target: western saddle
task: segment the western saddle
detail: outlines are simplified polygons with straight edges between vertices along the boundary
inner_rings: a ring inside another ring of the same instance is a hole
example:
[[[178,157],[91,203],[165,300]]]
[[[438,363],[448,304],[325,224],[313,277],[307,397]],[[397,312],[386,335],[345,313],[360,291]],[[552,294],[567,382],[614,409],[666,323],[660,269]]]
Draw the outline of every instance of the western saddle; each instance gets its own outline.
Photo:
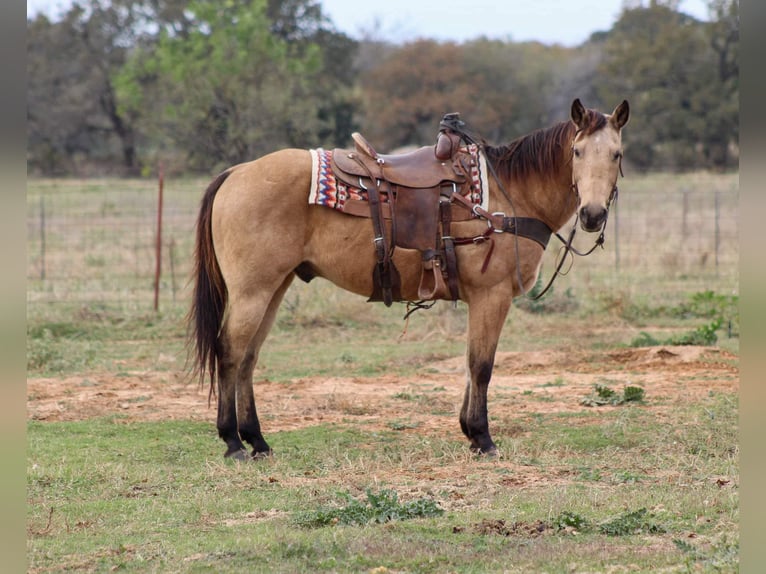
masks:
[[[382,301],[388,306],[402,300],[400,277],[392,258],[395,247],[419,250],[422,258],[422,269],[417,297],[422,301],[441,299],[457,300],[459,296],[455,245],[490,240],[493,231],[508,231],[532,237],[545,247],[550,231],[545,224],[543,230],[533,223],[534,233],[525,233],[517,228],[521,224],[540,221],[505,217],[501,214],[491,214],[469,200],[474,184],[471,172],[475,159],[464,144],[472,142],[456,112],[443,116],[435,145],[422,147],[412,152],[401,154],[379,154],[361,134],[353,132],[354,150],[334,149],[332,156],[332,168],[337,179],[352,187],[367,190],[368,202],[347,198],[342,211],[357,216],[368,217],[372,220],[376,261],[373,273],[374,289],[369,301]],[[489,223],[487,232],[476,238],[454,238],[450,229],[452,221],[468,220],[477,217],[485,218]],[[491,254],[491,249],[485,261],[485,268]]]

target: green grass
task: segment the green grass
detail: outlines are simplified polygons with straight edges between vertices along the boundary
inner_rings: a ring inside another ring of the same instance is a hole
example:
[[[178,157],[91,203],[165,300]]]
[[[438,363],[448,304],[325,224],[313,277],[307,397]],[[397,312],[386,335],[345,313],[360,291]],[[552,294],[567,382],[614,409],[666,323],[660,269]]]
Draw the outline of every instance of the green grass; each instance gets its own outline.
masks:
[[[595,384],[593,393],[581,400],[581,404],[587,406],[620,405],[629,402],[642,402],[644,398],[644,389],[634,386],[625,386],[620,394],[606,385],[599,384]]]
[[[300,526],[314,528],[337,524],[354,525],[364,525],[372,523],[382,523],[428,517],[441,516],[444,512],[432,498],[421,498],[402,504],[398,499],[398,494],[393,490],[385,489],[377,493],[368,488],[366,492],[366,500],[361,502],[346,494],[344,506],[335,506],[299,513],[295,519],[295,523]]]
[[[638,572],[652,572],[661,566],[699,565],[709,571],[736,571],[737,488],[718,479],[737,480],[737,404],[732,396],[715,394],[702,403],[678,409],[671,424],[651,410],[631,404],[610,409],[601,418],[572,426],[571,415],[528,419],[529,435],[522,439],[500,438],[507,457],[489,461],[469,454],[458,436],[448,440],[393,431],[370,433],[355,425],[317,426],[269,436],[277,455],[255,464],[222,461],[216,432],[209,424],[192,422],[128,423],[118,417],[71,423],[28,423],[28,555],[33,571],[195,571],[240,572],[358,571],[382,566],[394,571],[459,572],[499,571],[508,563],[522,571],[564,571],[573,561],[593,572],[628,563]],[[559,478],[542,487],[506,486],[530,471]],[[440,472],[441,480],[428,480],[429,472]]]

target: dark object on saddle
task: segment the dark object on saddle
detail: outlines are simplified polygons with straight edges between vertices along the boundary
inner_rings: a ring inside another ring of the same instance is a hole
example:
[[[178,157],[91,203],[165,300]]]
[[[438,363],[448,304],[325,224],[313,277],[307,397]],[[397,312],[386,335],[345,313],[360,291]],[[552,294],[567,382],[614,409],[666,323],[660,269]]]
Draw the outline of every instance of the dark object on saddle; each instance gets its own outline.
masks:
[[[462,132],[465,128],[465,123],[459,119],[459,113],[449,113],[445,115],[440,123],[440,128],[435,149],[435,155],[438,160],[447,160],[452,158],[457,154],[462,138]]]

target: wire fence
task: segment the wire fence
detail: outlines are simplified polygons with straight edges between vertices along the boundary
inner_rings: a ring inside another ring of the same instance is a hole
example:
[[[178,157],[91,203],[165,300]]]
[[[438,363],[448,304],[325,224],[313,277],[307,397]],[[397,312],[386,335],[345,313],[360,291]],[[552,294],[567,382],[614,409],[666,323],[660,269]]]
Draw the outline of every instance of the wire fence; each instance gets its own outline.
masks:
[[[28,257],[27,294],[28,303],[106,303],[138,308],[153,307],[157,260],[158,182],[135,180],[97,180],[79,181],[39,181],[28,189],[27,242]],[[160,305],[177,302],[184,297],[190,271],[196,212],[201,192],[195,182],[178,182],[165,190],[163,206],[160,279],[158,290]]]
[[[152,310],[157,295],[159,308],[188,304],[196,216],[201,195],[208,182],[198,179],[167,181],[164,185],[158,283],[158,181],[105,179],[101,180],[33,180],[28,183],[27,202],[27,305],[116,305],[123,309]],[[738,178],[736,174],[659,175],[638,177],[621,184],[620,197],[607,228],[605,250],[576,262],[574,271],[563,284],[584,288],[612,288],[658,294],[679,289],[738,292]],[[543,273],[552,270],[557,252],[553,239],[546,254]],[[594,237],[582,233],[577,240],[585,247]]]

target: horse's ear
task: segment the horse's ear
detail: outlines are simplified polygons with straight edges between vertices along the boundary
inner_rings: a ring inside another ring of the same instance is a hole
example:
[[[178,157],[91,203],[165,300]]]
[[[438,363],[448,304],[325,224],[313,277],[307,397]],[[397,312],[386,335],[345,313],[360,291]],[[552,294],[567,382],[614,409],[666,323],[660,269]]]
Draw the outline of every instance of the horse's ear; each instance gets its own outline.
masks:
[[[611,116],[611,121],[614,126],[618,131],[628,122],[630,115],[629,105],[627,100],[623,100],[621,104],[616,107]]]
[[[578,128],[583,129],[586,127],[586,110],[578,97],[572,102],[571,113],[571,118]]]

